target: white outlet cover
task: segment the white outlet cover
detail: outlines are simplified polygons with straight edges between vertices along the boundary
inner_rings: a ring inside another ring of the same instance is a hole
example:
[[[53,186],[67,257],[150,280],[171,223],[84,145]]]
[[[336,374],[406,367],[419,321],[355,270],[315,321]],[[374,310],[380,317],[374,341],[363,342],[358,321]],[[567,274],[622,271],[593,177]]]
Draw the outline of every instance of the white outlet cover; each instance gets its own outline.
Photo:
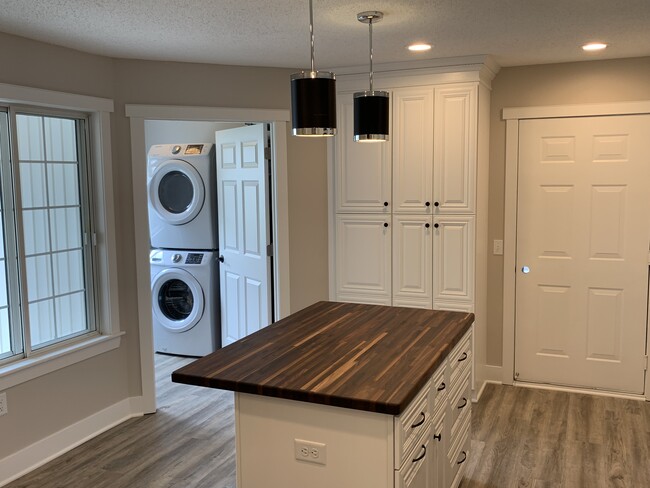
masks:
[[[294,454],[296,460],[301,461],[324,465],[326,465],[326,444],[317,442],[298,439],[294,439]]]

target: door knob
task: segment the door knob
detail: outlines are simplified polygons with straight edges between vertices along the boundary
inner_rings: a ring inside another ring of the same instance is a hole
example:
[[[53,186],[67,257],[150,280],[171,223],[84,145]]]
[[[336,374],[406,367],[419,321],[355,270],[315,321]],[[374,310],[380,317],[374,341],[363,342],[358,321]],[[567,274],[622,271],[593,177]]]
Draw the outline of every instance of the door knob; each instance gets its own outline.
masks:
[[[221,263],[225,262],[223,261],[225,260],[223,255],[220,255],[218,258]]]
[[[522,267],[522,271],[524,274],[528,274],[530,272],[530,268],[528,266],[524,266]]]

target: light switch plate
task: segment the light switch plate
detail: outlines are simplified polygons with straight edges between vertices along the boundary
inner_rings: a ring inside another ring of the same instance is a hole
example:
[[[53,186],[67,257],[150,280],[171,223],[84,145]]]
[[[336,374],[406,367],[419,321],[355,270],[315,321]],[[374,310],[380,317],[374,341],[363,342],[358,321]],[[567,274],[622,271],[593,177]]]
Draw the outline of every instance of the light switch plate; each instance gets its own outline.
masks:
[[[2,392],[1,394],[0,392],[0,416],[4,415],[8,413],[8,409],[7,398],[6,392]]]
[[[496,255],[503,255],[503,240],[494,240],[493,243],[493,254]]]

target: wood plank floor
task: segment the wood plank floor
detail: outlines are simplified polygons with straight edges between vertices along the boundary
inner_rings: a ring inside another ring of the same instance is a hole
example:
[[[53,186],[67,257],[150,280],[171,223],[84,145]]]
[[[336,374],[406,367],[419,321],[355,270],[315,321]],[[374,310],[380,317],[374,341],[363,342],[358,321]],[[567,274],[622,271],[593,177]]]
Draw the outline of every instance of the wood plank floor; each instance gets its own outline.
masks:
[[[650,488],[650,403],[606,397],[499,385],[487,385],[480,402],[474,406],[472,424],[472,453],[466,476],[460,488],[498,488],[521,487],[548,488],[587,488],[614,487]]]
[[[479,404],[474,405],[472,427],[472,453],[462,488],[500,488],[521,487],[544,488],[650,488],[650,403],[524,388],[488,385]],[[233,399],[231,392],[174,384],[169,381],[169,373],[192,360],[156,354],[156,372],[159,410],[157,414],[127,421],[7,486],[16,488],[235,488],[235,457]]]

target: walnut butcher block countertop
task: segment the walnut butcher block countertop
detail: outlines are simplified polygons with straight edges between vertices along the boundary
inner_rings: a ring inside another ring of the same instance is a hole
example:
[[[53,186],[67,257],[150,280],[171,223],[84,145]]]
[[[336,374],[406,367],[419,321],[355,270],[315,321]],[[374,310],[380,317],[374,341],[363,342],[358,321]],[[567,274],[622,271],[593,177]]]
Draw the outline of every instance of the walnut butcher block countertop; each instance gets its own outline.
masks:
[[[171,376],[174,382],[382,413],[400,415],[474,321],[474,315],[469,313],[332,302],[318,302],[249,336],[175,371]]]

